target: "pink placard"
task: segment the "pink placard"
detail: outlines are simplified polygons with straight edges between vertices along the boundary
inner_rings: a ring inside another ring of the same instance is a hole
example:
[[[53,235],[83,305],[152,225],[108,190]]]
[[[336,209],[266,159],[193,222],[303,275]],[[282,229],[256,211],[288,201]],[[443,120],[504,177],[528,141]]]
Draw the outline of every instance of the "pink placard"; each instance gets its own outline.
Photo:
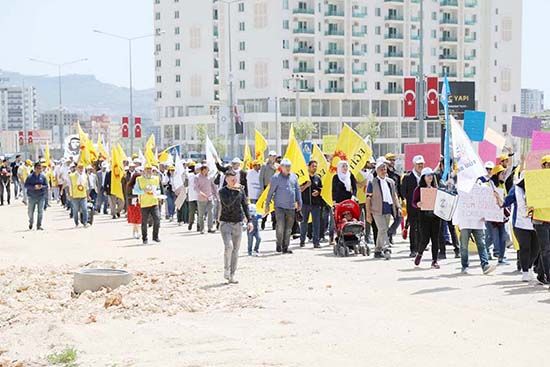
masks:
[[[484,163],[488,161],[493,161],[491,162],[495,163],[497,152],[497,147],[493,144],[485,140],[479,143],[478,151],[480,158],[482,161]]]
[[[532,145],[531,150],[535,151],[537,150],[541,150],[550,149],[550,132],[537,131],[533,131],[532,136]]]
[[[436,198],[438,189],[434,188],[421,188],[421,210],[424,211],[433,211],[435,206]]]
[[[525,160],[525,164],[526,170],[533,170],[540,169],[541,165],[540,161],[542,157],[546,155],[550,155],[550,150],[538,150],[534,151],[530,151],[527,156]]]
[[[425,144],[405,144],[405,170],[409,171],[413,169],[413,164],[412,159],[417,155],[423,155],[425,162],[425,167],[435,168],[438,166],[441,154],[440,144],[436,143],[429,143]]]

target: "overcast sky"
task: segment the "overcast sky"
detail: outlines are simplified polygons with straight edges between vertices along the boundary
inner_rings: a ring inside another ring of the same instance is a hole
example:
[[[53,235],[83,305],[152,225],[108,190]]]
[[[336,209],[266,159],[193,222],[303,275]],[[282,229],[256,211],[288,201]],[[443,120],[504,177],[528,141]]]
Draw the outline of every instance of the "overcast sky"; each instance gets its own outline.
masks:
[[[53,74],[57,71],[46,65],[38,64],[28,61],[28,57],[39,58],[55,62],[64,62],[86,57],[89,61],[65,68],[65,73],[77,73],[94,74],[99,80],[122,86],[128,86],[128,56],[127,44],[123,41],[96,34],[91,31],[96,29],[128,36],[144,35],[153,32],[152,0],[0,0],[0,69],[32,74]],[[550,71],[547,65],[550,59],[550,52],[546,41],[548,32],[545,30],[550,12],[550,0],[524,0],[523,27],[523,47],[522,86],[528,88],[544,89],[547,95],[546,104],[550,107]],[[134,62],[134,86],[139,89],[154,87],[153,39],[136,40],[133,48]]]

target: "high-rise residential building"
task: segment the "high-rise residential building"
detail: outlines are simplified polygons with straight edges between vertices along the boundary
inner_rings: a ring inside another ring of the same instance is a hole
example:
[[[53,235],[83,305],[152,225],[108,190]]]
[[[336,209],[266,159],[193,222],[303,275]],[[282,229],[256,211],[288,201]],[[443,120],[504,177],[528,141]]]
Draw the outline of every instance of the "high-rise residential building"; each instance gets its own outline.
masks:
[[[155,38],[156,72],[156,120],[161,128],[162,144],[188,144],[191,150],[198,141],[197,124],[207,124],[210,136],[233,139],[227,124],[233,112],[243,119],[245,134],[240,137],[237,151],[241,151],[245,138],[253,139],[254,127],[263,132],[271,146],[280,150],[286,143],[290,124],[298,120],[311,120],[318,130],[312,134],[313,141],[320,141],[324,135],[338,134],[343,122],[356,126],[373,114],[380,124],[380,134],[374,145],[375,154],[403,151],[403,144],[419,142],[418,124],[413,118],[403,118],[403,77],[419,75],[421,45],[420,24],[421,15],[423,20],[423,54],[424,76],[448,76],[450,81],[475,81],[476,109],[487,112],[487,124],[505,135],[510,131],[511,116],[519,113],[521,80],[521,36],[522,0],[253,0],[232,1],[155,0],[154,13],[156,33],[165,32]],[[426,143],[440,140],[440,122],[432,119],[422,126]]]
[[[529,115],[539,113],[544,111],[544,92],[540,90],[532,89],[521,89],[521,113],[524,115]]]
[[[14,130],[23,131],[38,129],[38,121],[37,108],[36,91],[34,87],[24,87],[13,86],[9,87],[0,87],[0,130]]]
[[[41,112],[39,118],[39,128],[48,130],[60,125],[60,118],[62,118],[64,126],[70,126],[74,124],[82,118],[78,113],[70,112],[65,110],[60,114],[59,110],[53,110],[49,111]]]

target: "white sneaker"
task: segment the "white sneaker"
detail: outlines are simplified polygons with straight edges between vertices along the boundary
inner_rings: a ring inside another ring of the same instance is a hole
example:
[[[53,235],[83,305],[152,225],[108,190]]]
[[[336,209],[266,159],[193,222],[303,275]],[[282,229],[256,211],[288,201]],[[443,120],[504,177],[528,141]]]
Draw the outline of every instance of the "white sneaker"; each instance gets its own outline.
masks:
[[[232,284],[237,284],[239,283],[236,279],[235,280],[233,276],[230,276],[228,280],[229,283]]]
[[[521,281],[524,282],[529,282],[531,281],[531,277],[529,272],[522,272],[522,276]]]
[[[226,270],[224,272],[224,278],[227,280],[231,279],[230,278],[230,271]]]
[[[260,255],[258,251],[255,251],[251,254],[255,257],[259,257]]]
[[[464,267],[461,271],[462,274],[467,275],[469,274],[469,269],[467,266],[465,269]]]

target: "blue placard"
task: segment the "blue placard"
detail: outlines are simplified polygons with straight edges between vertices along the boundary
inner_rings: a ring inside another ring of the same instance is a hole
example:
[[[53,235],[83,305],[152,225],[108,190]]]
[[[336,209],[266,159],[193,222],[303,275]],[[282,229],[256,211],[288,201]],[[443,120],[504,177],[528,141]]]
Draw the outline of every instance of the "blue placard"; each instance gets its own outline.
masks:
[[[304,141],[303,143],[302,141],[301,147],[304,158],[307,164],[310,161],[312,152],[313,144],[311,141]]]
[[[464,130],[472,142],[473,141],[480,142],[484,140],[485,124],[485,118],[486,114],[485,112],[477,111],[466,110],[464,113]]]

